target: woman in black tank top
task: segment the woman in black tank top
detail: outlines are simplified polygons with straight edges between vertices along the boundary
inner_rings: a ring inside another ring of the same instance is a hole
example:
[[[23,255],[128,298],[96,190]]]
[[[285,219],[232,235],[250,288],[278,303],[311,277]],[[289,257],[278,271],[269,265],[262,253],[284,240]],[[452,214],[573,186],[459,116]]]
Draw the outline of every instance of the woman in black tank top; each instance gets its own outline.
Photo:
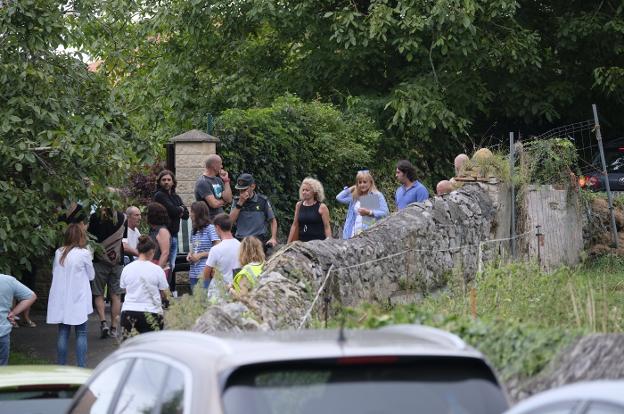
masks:
[[[324,199],[324,191],[322,185],[318,180],[311,178],[305,178],[302,183],[299,190],[300,200],[296,205],[294,219],[289,234],[288,243],[297,240],[303,241],[318,240],[323,240],[328,237],[331,238],[331,232],[329,212],[327,206],[323,203]]]

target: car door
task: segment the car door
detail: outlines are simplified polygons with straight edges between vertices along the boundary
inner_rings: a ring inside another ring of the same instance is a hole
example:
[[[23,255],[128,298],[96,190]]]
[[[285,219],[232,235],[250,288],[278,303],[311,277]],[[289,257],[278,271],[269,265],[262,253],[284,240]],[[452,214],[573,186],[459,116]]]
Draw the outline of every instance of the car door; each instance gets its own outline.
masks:
[[[119,393],[119,397],[116,402],[113,414],[176,414],[184,412],[184,387],[185,383],[182,371],[163,361],[147,358],[137,358],[124,384]]]
[[[187,379],[181,367],[158,358],[145,357],[123,358],[112,363],[104,369],[95,373],[93,377],[86,385],[76,398],[69,412],[71,414],[148,414],[180,414],[185,413],[186,399]]]

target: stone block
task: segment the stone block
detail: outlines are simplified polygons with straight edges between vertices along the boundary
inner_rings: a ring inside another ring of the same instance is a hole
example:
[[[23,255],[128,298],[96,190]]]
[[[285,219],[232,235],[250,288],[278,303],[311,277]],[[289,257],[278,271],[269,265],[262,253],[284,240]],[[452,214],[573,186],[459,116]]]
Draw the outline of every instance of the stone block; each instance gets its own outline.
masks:
[[[201,176],[203,172],[203,168],[193,167],[188,167],[176,166],[176,178],[178,182],[183,181],[190,181],[194,182]]]
[[[202,169],[205,163],[206,155],[200,154],[176,154],[175,161],[176,168],[186,167],[193,168]]]
[[[216,153],[216,143],[212,142],[177,142],[175,145],[175,151],[176,155],[203,155],[205,159],[208,155]]]

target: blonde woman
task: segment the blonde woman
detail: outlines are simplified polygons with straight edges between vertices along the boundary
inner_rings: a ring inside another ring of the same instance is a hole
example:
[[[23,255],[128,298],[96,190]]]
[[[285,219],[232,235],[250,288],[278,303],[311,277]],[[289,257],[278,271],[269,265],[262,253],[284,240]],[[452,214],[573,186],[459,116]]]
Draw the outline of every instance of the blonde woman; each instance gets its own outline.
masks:
[[[382,193],[377,190],[372,176],[368,170],[359,170],[356,176],[356,184],[350,187],[346,187],[337,195],[336,200],[344,204],[349,204],[347,216],[345,222],[343,233],[343,239],[350,239],[372,225],[378,220],[389,214],[387,203]]]
[[[326,238],[331,238],[331,233],[329,209],[323,202],[325,198],[323,186],[318,180],[308,177],[303,180],[299,190],[299,195],[300,201],[296,204],[293,222],[290,231],[288,239],[288,243],[297,240],[303,241],[318,240],[323,240]]]
[[[249,236],[244,238],[240,246],[239,261],[242,268],[234,277],[232,287],[232,293],[236,295],[245,294],[255,286],[257,281],[258,276],[262,273],[263,267],[265,260],[265,256],[262,242],[254,236]]]

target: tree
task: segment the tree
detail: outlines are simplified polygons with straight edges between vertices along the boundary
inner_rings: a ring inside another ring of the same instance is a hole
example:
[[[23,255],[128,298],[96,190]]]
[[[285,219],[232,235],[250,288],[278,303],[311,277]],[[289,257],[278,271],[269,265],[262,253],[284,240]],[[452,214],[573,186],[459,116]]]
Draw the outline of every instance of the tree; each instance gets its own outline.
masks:
[[[205,112],[218,114],[227,109],[268,106],[275,97],[291,91],[306,100],[319,99],[344,106],[356,102],[352,109],[371,111],[385,135],[379,146],[380,159],[400,156],[411,157],[429,174],[440,175],[451,169],[449,153],[471,145],[491,133],[519,130],[536,133],[551,126],[590,118],[589,103],[598,102],[615,129],[624,126],[621,116],[624,63],[624,6],[617,1],[588,2],[579,0],[546,2],[531,0],[430,0],[302,1],[249,0],[201,2],[180,0],[162,3],[117,0],[90,4],[90,10],[103,18],[89,23],[90,51],[106,60],[106,70],[137,113],[136,120],[165,136],[203,123]]]
[[[125,172],[141,155],[149,158],[151,145],[134,140],[129,124],[106,79],[97,73],[89,72],[86,64],[62,49],[74,40],[66,25],[66,14],[58,2],[47,0],[6,1],[0,9],[0,156],[4,173],[0,181],[0,270],[18,275],[39,257],[48,255],[59,239],[60,227],[57,222],[59,208],[71,201],[81,200],[89,202],[110,201],[113,197],[107,187],[121,184]]]

